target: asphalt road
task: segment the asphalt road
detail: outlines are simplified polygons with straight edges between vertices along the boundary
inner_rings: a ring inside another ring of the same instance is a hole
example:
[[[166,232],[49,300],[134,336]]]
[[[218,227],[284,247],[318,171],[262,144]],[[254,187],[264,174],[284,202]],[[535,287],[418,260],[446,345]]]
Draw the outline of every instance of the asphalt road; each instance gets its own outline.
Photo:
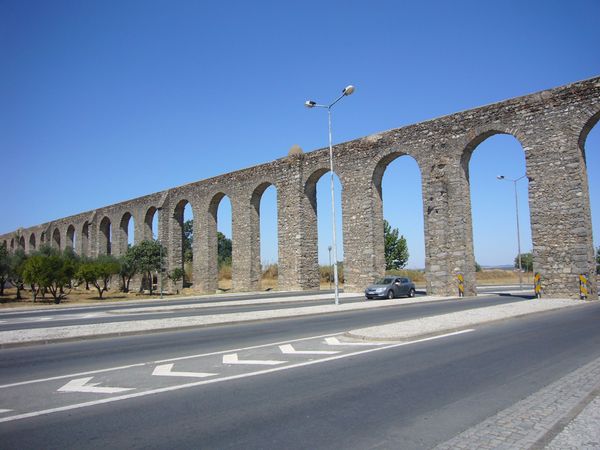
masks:
[[[485,419],[600,355],[600,304],[478,327],[469,333],[401,346],[326,346],[323,336],[358,327],[447,311],[451,304],[475,304],[478,299],[317,316],[112,339],[0,350],[0,378],[2,385],[42,378],[70,375],[59,379],[0,388],[0,407],[14,411],[0,413],[0,448],[428,448]],[[132,390],[115,394],[68,392],[60,391],[66,384],[92,376],[91,384]],[[38,411],[85,403],[89,405],[1,423],[2,418],[24,412],[28,406]],[[242,360],[287,361],[276,366],[226,365],[220,358],[235,353]],[[334,355],[286,355],[278,346],[284,342],[298,350],[339,352]],[[152,376],[152,371],[166,363],[184,376]],[[202,371],[221,372],[209,382],[189,376]],[[138,363],[132,368],[82,375],[83,372]],[[197,383],[183,388],[176,387],[189,382]],[[120,401],[100,403],[120,396]],[[506,301],[506,297],[485,300]]]
[[[280,303],[273,303],[242,305],[227,305],[228,302],[237,301],[282,298],[309,296],[316,294],[312,293],[290,293],[274,294],[266,293],[227,297],[219,296],[166,301],[125,303],[54,309],[50,308],[42,310],[3,312],[0,316],[0,331],[77,325],[182,317],[199,316],[207,315],[295,308],[301,306],[330,304],[332,299],[313,300],[309,302],[300,300],[296,301],[285,300]],[[218,306],[180,309],[181,310],[154,311],[153,307],[192,305],[202,306],[208,303],[223,304]],[[355,297],[342,299],[342,303],[352,303],[366,301],[361,294]],[[505,292],[506,288],[492,288],[488,287],[480,289],[480,293]],[[424,291],[418,291],[416,296],[424,296]],[[139,309],[148,309],[148,312],[140,312]]]

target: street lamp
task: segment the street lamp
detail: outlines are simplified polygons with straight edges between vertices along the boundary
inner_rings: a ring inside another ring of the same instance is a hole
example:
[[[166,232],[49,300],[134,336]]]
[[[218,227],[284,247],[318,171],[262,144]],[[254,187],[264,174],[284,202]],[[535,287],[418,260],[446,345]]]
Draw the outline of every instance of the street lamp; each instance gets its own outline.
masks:
[[[332,246],[328,246],[329,260],[329,289],[331,289],[331,254]]]
[[[162,244],[160,238],[160,230],[157,230],[157,240],[159,244],[160,272],[159,282],[160,286],[160,299],[163,299],[163,267],[162,248]],[[157,208],[157,210],[159,214],[159,220],[161,219],[160,215],[162,214],[162,207]],[[152,283],[152,279],[150,282]]]
[[[333,158],[332,139],[331,108],[344,97],[350,95],[354,92],[355,88],[352,84],[343,89],[342,94],[334,101],[328,105],[322,105],[310,100],[305,102],[305,106],[308,108],[313,108],[315,107],[327,109],[328,115],[329,143],[329,149],[331,180],[331,196],[332,218],[332,241],[334,265],[335,303],[337,306],[339,303],[339,293],[338,270],[338,264],[336,238],[335,202],[334,191],[334,179]]]
[[[522,263],[521,256],[520,235],[519,218],[518,203],[517,186],[517,182],[526,177],[526,174],[516,179],[509,179],[502,175],[498,175],[496,179],[501,180],[509,181],[513,182],[515,196],[516,218],[517,233],[518,253],[519,280],[520,289],[522,289]]]

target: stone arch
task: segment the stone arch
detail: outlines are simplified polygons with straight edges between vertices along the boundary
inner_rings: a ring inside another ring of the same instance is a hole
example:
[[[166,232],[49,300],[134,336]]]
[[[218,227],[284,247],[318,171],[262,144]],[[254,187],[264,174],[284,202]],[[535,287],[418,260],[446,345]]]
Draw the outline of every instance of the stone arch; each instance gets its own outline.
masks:
[[[319,252],[319,241],[317,201],[317,185],[321,178],[330,172],[330,167],[327,165],[314,169],[307,178],[304,187],[304,195],[302,211],[304,215],[303,219],[305,235],[304,238],[305,251],[304,255],[305,259],[303,263],[310,288],[315,289],[320,289]],[[332,254],[332,265],[335,261],[336,252],[337,254],[338,263],[341,261],[340,248],[344,248],[344,243],[343,234],[337,231],[344,228],[343,218],[344,212],[342,208],[341,214],[336,213],[335,221],[336,233],[336,243],[337,251]],[[338,180],[341,187],[341,192],[336,192],[336,211],[337,209],[337,197],[340,196],[344,197],[344,179],[339,176],[334,170],[333,174]],[[331,210],[331,203],[327,208]]]
[[[473,154],[478,147],[493,136],[500,135],[511,136],[516,141],[523,152],[525,163],[525,176],[529,172],[527,147],[524,143],[527,138],[518,130],[499,125],[491,125],[471,131],[468,136],[469,140],[462,150],[460,164],[459,178],[462,201],[458,208],[463,208],[459,215],[463,217],[465,228],[465,238],[464,256],[462,261],[453,265],[458,269],[451,275],[456,276],[459,272],[464,275],[465,283],[465,293],[476,295],[476,282],[475,269],[476,265],[473,222],[472,199],[470,165]],[[529,221],[531,221],[532,212],[530,208]],[[523,254],[527,249],[521,248]],[[515,254],[518,253],[515,244]],[[522,182],[527,183],[527,178]],[[511,209],[515,206],[511,205]]]
[[[29,237],[29,251],[30,253],[36,250],[36,238],[35,233],[32,232]]]
[[[176,203],[173,211],[171,229],[171,238],[168,250],[171,258],[171,268],[182,268],[185,272],[184,227],[185,220],[184,215],[185,210],[188,205],[191,209],[193,217],[195,219],[193,204],[186,198],[181,199]],[[195,272],[192,267],[191,277],[188,276],[188,272],[181,282],[183,286],[187,284],[194,284],[195,280]],[[194,266],[198,257],[196,250],[196,238],[192,245],[192,266]],[[198,227],[198,220],[194,220],[193,225],[194,232]],[[193,238],[197,237],[197,233],[193,233]]]
[[[132,214],[128,210],[122,215],[119,226],[118,235],[114,239],[117,245],[118,249],[116,250],[120,256],[126,252],[129,245],[129,230],[130,222],[133,221],[135,227],[135,220]],[[134,235],[135,237],[135,230]]]
[[[111,230],[111,221],[109,217],[105,216],[100,222],[98,230],[98,254],[101,255],[105,254],[109,255],[112,253]]]
[[[10,243],[10,251],[13,252],[14,252],[15,248],[15,239],[13,238],[11,238]]]
[[[261,253],[261,240],[264,236],[261,236],[261,202],[266,191],[271,187],[275,188],[276,198],[276,211],[279,200],[279,192],[275,183],[268,181],[263,181],[254,188],[250,200],[250,214],[249,229],[250,251],[249,259],[250,273],[249,287],[251,290],[262,289],[262,270],[263,272]],[[279,214],[276,212],[278,221],[277,226],[277,243],[278,247],[282,241],[279,236]],[[281,251],[278,249],[278,261]]]
[[[81,231],[81,240],[80,238],[81,244],[81,255],[84,256],[89,256],[90,252],[89,251],[89,246],[90,238],[89,234],[90,230],[89,223],[88,221],[85,221],[82,226]]]
[[[18,248],[24,251],[25,249],[25,238],[24,236],[20,236],[18,239]]]
[[[520,131],[503,125],[491,125],[489,126],[476,128],[469,133],[466,138],[467,141],[462,150],[460,159],[462,172],[467,180],[469,179],[469,163],[473,153],[478,146],[486,140],[491,137],[499,134],[510,135],[518,141],[523,149],[526,159],[527,157],[527,149],[524,143],[527,139]]]
[[[600,120],[600,110],[590,116],[586,121],[579,134],[578,145],[585,159],[585,143],[590,132],[594,127]]]
[[[144,218],[144,222],[142,232],[142,240],[154,240],[153,223],[155,214],[159,213],[159,221],[160,219],[160,215],[159,208],[154,206],[150,206],[146,211]]]
[[[55,228],[52,234],[52,241],[51,245],[55,248],[59,250],[61,250],[61,241],[60,230],[57,228]]]
[[[74,225],[70,224],[67,229],[66,236],[66,242],[65,244],[66,248],[69,247],[74,250],[75,250],[76,238],[76,231]]]
[[[372,179],[372,184],[375,188],[374,193],[374,206],[375,213],[373,214],[374,230],[378,233],[375,237],[376,247],[376,267],[382,267],[384,271],[386,264],[385,260],[384,223],[384,206],[383,183],[384,176],[390,165],[394,162],[402,158],[410,158],[416,165],[419,181],[418,185],[419,197],[421,204],[420,212],[425,210],[423,195],[424,191],[423,182],[423,173],[420,161],[412,154],[408,152],[396,149],[392,149],[381,155],[373,170]],[[416,211],[406,211],[406,216],[416,216]],[[425,238],[423,244],[419,239],[419,247],[426,244]],[[424,234],[425,223],[423,223],[423,236]],[[401,235],[405,235],[404,234],[400,226]],[[409,241],[409,245],[413,245],[413,243]],[[388,207],[390,202],[388,198]]]

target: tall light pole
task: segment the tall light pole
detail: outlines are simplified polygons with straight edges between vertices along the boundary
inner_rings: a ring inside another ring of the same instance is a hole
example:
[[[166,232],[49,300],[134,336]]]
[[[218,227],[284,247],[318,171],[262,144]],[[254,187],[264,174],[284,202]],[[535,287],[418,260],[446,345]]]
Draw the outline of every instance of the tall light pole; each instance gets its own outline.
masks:
[[[338,270],[338,264],[336,238],[336,226],[334,186],[334,177],[333,158],[332,139],[331,108],[344,97],[350,95],[354,92],[355,87],[351,85],[348,85],[337,99],[328,105],[322,105],[310,100],[305,102],[305,106],[308,108],[318,107],[327,109],[328,113],[329,143],[329,149],[331,180],[331,196],[332,218],[332,239],[334,266],[335,304],[339,306],[339,293]]]
[[[519,216],[518,203],[517,186],[517,182],[526,177],[526,174],[516,179],[508,179],[502,175],[498,175],[496,179],[501,180],[509,181],[513,182],[515,198],[516,216],[517,237],[518,251],[518,259],[519,277],[519,281],[520,289],[522,289],[522,265],[521,254],[520,237]]]
[[[331,254],[332,246],[328,246],[329,262],[329,282],[329,289],[331,289]]]
[[[160,262],[160,274],[159,278],[160,290],[160,299],[163,299],[163,266],[162,247],[162,243],[160,239],[160,230],[157,230],[157,240],[159,244]],[[162,207],[157,208],[157,210],[159,214],[159,222],[161,218],[160,216],[162,213]],[[152,283],[152,279],[150,282]]]

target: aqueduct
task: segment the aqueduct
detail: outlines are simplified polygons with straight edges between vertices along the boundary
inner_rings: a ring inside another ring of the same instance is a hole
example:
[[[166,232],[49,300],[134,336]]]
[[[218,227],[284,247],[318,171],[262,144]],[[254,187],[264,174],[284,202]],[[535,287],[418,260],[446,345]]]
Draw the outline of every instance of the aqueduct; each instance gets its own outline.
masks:
[[[584,147],[588,133],[600,118],[600,77],[591,79],[353,140],[334,146],[336,172],[342,185],[342,216],[344,240],[345,291],[361,291],[365,285],[385,271],[381,182],[386,166],[397,157],[410,154],[417,162],[421,172],[425,239],[427,292],[434,295],[456,294],[456,274],[464,274],[466,294],[475,294],[475,274],[468,165],[472,152],[482,141],[495,134],[509,134],[518,139],[525,151],[535,270],[541,274],[544,294],[550,297],[578,297],[578,274],[593,274],[595,270],[590,207]],[[270,185],[277,189],[279,289],[288,290],[319,289],[317,248],[316,181],[329,169],[327,148],[307,153],[292,152],[285,158],[112,205],[2,235],[0,241],[11,251],[21,247],[28,253],[47,243],[60,249],[71,245],[80,255],[121,254],[127,249],[127,225],[134,219],[136,242],[152,238],[152,224],[155,214],[160,214],[158,237],[168,250],[168,270],[183,266],[182,241],[183,207],[189,203],[194,214],[193,275],[195,288],[200,291],[214,291],[217,287],[217,238],[216,211],[221,198],[228,196],[232,204],[233,289],[237,291],[257,290],[260,277],[260,198]],[[590,298],[598,298],[595,277],[590,277]]]

